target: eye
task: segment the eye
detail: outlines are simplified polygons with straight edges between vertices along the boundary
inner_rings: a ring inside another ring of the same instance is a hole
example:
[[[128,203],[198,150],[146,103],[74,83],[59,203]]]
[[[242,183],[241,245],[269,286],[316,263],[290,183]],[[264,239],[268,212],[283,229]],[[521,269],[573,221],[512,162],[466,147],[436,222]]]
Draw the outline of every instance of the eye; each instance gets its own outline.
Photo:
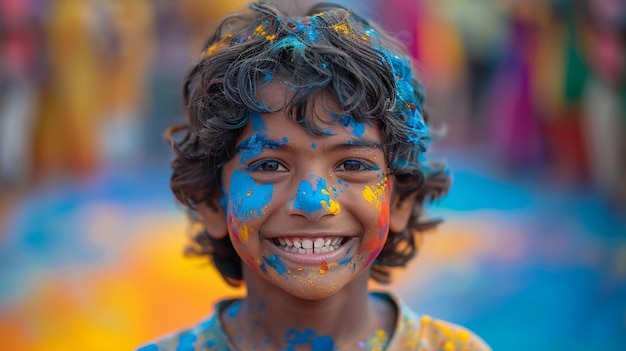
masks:
[[[247,168],[251,171],[270,172],[284,172],[288,171],[286,167],[282,164],[275,160],[262,160],[254,163]]]
[[[357,171],[374,170],[378,170],[379,168],[378,166],[369,164],[365,162],[357,160],[346,160],[339,165],[338,170],[341,171],[350,171],[352,172]]]

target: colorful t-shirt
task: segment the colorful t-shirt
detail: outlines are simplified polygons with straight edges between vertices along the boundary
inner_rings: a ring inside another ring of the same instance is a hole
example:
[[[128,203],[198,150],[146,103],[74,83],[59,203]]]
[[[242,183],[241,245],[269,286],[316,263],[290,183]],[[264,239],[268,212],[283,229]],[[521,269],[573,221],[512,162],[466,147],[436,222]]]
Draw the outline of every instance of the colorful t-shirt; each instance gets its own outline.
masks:
[[[395,331],[386,346],[375,345],[367,351],[490,351],[491,349],[482,339],[463,327],[424,315],[419,315],[413,311],[405,304],[387,293],[376,293],[383,298],[387,298],[397,306],[399,312]],[[215,305],[215,312],[212,316],[193,327],[167,335],[136,350],[137,351],[238,351],[229,341],[220,321],[219,316],[224,309],[237,300],[222,300]]]

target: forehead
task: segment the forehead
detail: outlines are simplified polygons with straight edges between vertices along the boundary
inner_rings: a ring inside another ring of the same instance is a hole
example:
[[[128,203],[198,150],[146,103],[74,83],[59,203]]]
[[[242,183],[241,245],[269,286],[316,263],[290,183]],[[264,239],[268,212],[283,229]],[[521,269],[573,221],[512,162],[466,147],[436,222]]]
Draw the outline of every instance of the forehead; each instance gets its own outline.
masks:
[[[251,111],[249,123],[243,128],[243,134],[258,132],[267,132],[269,127],[272,132],[284,131],[294,129],[305,131],[312,136],[325,137],[347,133],[356,138],[362,137],[365,132],[371,137],[375,134],[377,139],[381,140],[381,134],[379,128],[373,121],[359,122],[354,117],[343,112],[336,98],[327,90],[322,90],[314,93],[304,101],[303,109],[298,109],[290,104],[296,92],[287,82],[279,81],[274,79],[262,87],[257,93],[256,98],[259,104],[267,108],[272,112],[260,113]]]

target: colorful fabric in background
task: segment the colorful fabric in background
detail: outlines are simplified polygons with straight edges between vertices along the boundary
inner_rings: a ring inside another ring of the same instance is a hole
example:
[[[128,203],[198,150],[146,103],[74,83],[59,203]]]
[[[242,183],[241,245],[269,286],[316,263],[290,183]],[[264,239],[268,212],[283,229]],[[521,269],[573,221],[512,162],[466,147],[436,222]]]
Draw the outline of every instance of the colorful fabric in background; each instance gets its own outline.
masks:
[[[397,272],[392,287],[412,309],[466,326],[484,338],[496,350],[621,350],[626,344],[626,98],[626,49],[623,42],[625,5],[618,0],[500,2],[449,0],[346,1],[390,28],[418,59],[427,92],[427,107],[437,126],[445,127],[447,136],[435,145],[435,152],[447,159],[455,178],[450,196],[429,210],[447,220],[437,232],[427,236],[422,251],[406,270]],[[47,2],[39,0],[0,0],[0,295],[0,348],[8,350],[130,350],[173,329],[190,326],[211,313],[215,300],[243,294],[226,286],[208,263],[183,257],[182,250],[192,230],[169,192],[167,163],[171,154],[161,138],[163,130],[183,117],[179,85],[186,66],[198,55],[199,41],[224,13],[242,7],[245,1],[219,2],[188,0],[175,2],[70,0]],[[285,6],[308,6],[284,1]]]

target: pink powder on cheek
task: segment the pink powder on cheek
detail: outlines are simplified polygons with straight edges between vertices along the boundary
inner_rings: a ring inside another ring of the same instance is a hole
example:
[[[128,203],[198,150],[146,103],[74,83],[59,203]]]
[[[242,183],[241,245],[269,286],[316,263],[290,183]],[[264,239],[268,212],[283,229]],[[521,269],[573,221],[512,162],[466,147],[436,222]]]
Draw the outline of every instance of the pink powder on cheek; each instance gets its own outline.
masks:
[[[378,218],[378,234],[376,238],[369,241],[364,245],[364,248],[371,249],[373,253],[368,258],[366,262],[366,266],[369,266],[376,258],[382,250],[388,234],[390,217],[390,203],[391,183],[387,178],[387,183],[385,187],[384,198],[380,203],[380,210]]]
[[[232,237],[235,239],[238,244],[241,244],[241,238],[239,232],[239,230],[241,226],[240,224],[235,217],[231,214],[229,214],[228,217],[228,221],[230,229],[231,234],[232,232]]]

